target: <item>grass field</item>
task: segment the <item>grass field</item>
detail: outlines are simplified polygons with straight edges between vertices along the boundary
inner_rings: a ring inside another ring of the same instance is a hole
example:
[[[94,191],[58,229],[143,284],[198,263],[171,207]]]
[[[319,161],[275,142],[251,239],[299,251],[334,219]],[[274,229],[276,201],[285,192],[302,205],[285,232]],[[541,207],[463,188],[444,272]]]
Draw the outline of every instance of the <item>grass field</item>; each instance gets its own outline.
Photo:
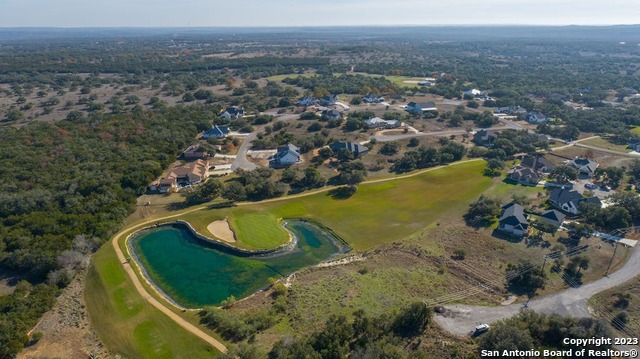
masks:
[[[620,144],[614,144],[609,141],[605,138],[595,138],[580,142],[586,145],[588,145],[599,147],[625,153],[631,152],[631,150],[627,148],[627,144],[618,145]]]
[[[637,127],[636,127],[630,131],[632,133],[638,135],[640,135],[640,126],[639,126]]]
[[[86,288],[87,304],[92,326],[104,344],[115,354],[119,354],[129,358],[210,358],[216,356],[220,353],[203,341],[187,332],[166,316],[156,309],[138,294],[130,280],[124,273],[112,247],[108,242],[93,258],[93,266],[87,275]]]
[[[288,234],[282,227],[275,216],[268,213],[248,213],[233,217],[230,222],[235,233],[237,234],[236,239],[248,246],[256,248],[274,248],[288,239]]]
[[[198,211],[182,216],[181,219],[188,221],[201,233],[206,233],[206,226],[211,222],[228,216],[232,223],[242,224],[244,217],[249,216],[248,224],[256,214],[268,213],[276,218],[308,218],[313,219],[330,228],[350,244],[355,250],[365,250],[386,242],[391,242],[405,237],[433,223],[448,212],[464,208],[492,185],[492,180],[482,175],[485,162],[477,161],[450,166],[408,178],[371,184],[361,184],[355,195],[347,199],[333,199],[328,192],[287,200],[246,205],[229,208]],[[264,248],[266,246],[252,238],[249,243],[243,238],[245,229],[238,225],[241,234],[238,242],[245,247]],[[279,240],[269,239],[271,243],[282,243],[288,239],[283,235]],[[262,223],[269,221],[269,228],[276,222],[260,216]]]
[[[401,87],[419,87],[418,83],[407,83],[404,81],[421,81],[425,78],[418,77],[396,76],[391,76],[375,74],[361,73],[352,73],[365,76],[376,77],[384,77],[393,83]],[[281,82],[284,78],[289,77],[294,78],[299,76],[306,77],[311,77],[317,75],[313,73],[305,73],[303,74],[290,74],[276,75],[268,77],[267,76],[267,80],[277,82]],[[341,75],[341,73],[334,73],[335,77]]]
[[[268,77],[267,76],[267,80],[275,82],[280,82],[285,78],[290,77],[288,78],[305,77],[312,77],[316,75],[315,73],[304,73],[302,74],[288,74],[276,75]]]

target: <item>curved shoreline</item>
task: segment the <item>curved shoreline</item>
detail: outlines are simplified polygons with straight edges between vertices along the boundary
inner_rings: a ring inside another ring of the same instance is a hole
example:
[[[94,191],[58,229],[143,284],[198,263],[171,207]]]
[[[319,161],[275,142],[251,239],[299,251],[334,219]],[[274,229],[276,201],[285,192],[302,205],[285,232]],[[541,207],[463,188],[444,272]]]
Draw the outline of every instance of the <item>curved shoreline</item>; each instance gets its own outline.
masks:
[[[298,236],[286,226],[291,220],[302,222],[319,230],[338,250],[338,251],[320,262],[321,263],[331,260],[338,255],[346,253],[351,250],[344,240],[338,236],[331,230],[314,221],[306,219],[297,218],[282,221],[281,225],[289,235],[289,240],[285,243],[271,249],[263,250],[249,250],[241,249],[220,241],[212,239],[199,233],[187,222],[182,220],[160,223],[142,228],[128,235],[125,240],[125,244],[128,252],[134,261],[146,283],[161,297],[176,308],[185,311],[191,311],[200,310],[203,308],[188,308],[181,305],[154,280],[147,270],[148,262],[145,266],[145,261],[141,260],[133,245],[134,241],[147,231],[161,227],[186,227],[194,238],[215,249],[226,254],[242,257],[270,258],[287,254],[296,249],[298,242]],[[254,296],[258,291],[246,297]]]

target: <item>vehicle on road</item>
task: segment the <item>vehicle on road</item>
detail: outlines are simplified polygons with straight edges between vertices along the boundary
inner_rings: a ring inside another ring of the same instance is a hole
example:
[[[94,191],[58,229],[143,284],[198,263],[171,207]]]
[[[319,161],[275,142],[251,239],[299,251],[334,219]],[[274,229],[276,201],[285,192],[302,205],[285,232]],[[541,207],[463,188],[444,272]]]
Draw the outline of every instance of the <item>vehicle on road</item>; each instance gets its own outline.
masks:
[[[586,189],[591,190],[597,189],[599,187],[596,184],[592,183],[586,183],[584,186]]]
[[[475,335],[479,335],[488,331],[489,331],[490,327],[488,324],[484,323],[475,326],[473,334]]]

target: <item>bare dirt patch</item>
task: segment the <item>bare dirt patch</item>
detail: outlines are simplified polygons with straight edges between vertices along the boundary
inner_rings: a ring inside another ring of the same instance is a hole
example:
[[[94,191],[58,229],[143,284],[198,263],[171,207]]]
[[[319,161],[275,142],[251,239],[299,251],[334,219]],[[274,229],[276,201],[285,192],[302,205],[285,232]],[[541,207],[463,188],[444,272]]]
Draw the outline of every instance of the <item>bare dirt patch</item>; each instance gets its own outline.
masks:
[[[84,301],[84,273],[77,276],[58,298],[53,308],[45,314],[30,334],[37,332],[43,333],[42,338],[34,345],[25,348],[17,357],[21,359],[50,357],[71,358],[87,358],[92,353],[101,358],[108,357],[108,352],[91,328]]]
[[[228,219],[220,220],[210,223],[207,227],[208,231],[214,236],[226,242],[232,243],[236,242],[235,235],[231,229],[227,220]]]

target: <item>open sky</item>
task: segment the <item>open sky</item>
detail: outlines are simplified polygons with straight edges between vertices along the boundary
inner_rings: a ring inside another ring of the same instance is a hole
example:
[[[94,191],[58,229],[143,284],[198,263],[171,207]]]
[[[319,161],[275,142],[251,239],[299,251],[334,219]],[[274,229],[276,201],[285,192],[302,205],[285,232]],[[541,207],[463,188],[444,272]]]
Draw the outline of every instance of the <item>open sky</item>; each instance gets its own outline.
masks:
[[[450,25],[481,24],[584,25],[640,24],[640,1],[636,0],[333,0],[315,1],[293,0],[67,0],[0,0],[0,27],[155,27],[218,26],[312,26],[335,25]]]

